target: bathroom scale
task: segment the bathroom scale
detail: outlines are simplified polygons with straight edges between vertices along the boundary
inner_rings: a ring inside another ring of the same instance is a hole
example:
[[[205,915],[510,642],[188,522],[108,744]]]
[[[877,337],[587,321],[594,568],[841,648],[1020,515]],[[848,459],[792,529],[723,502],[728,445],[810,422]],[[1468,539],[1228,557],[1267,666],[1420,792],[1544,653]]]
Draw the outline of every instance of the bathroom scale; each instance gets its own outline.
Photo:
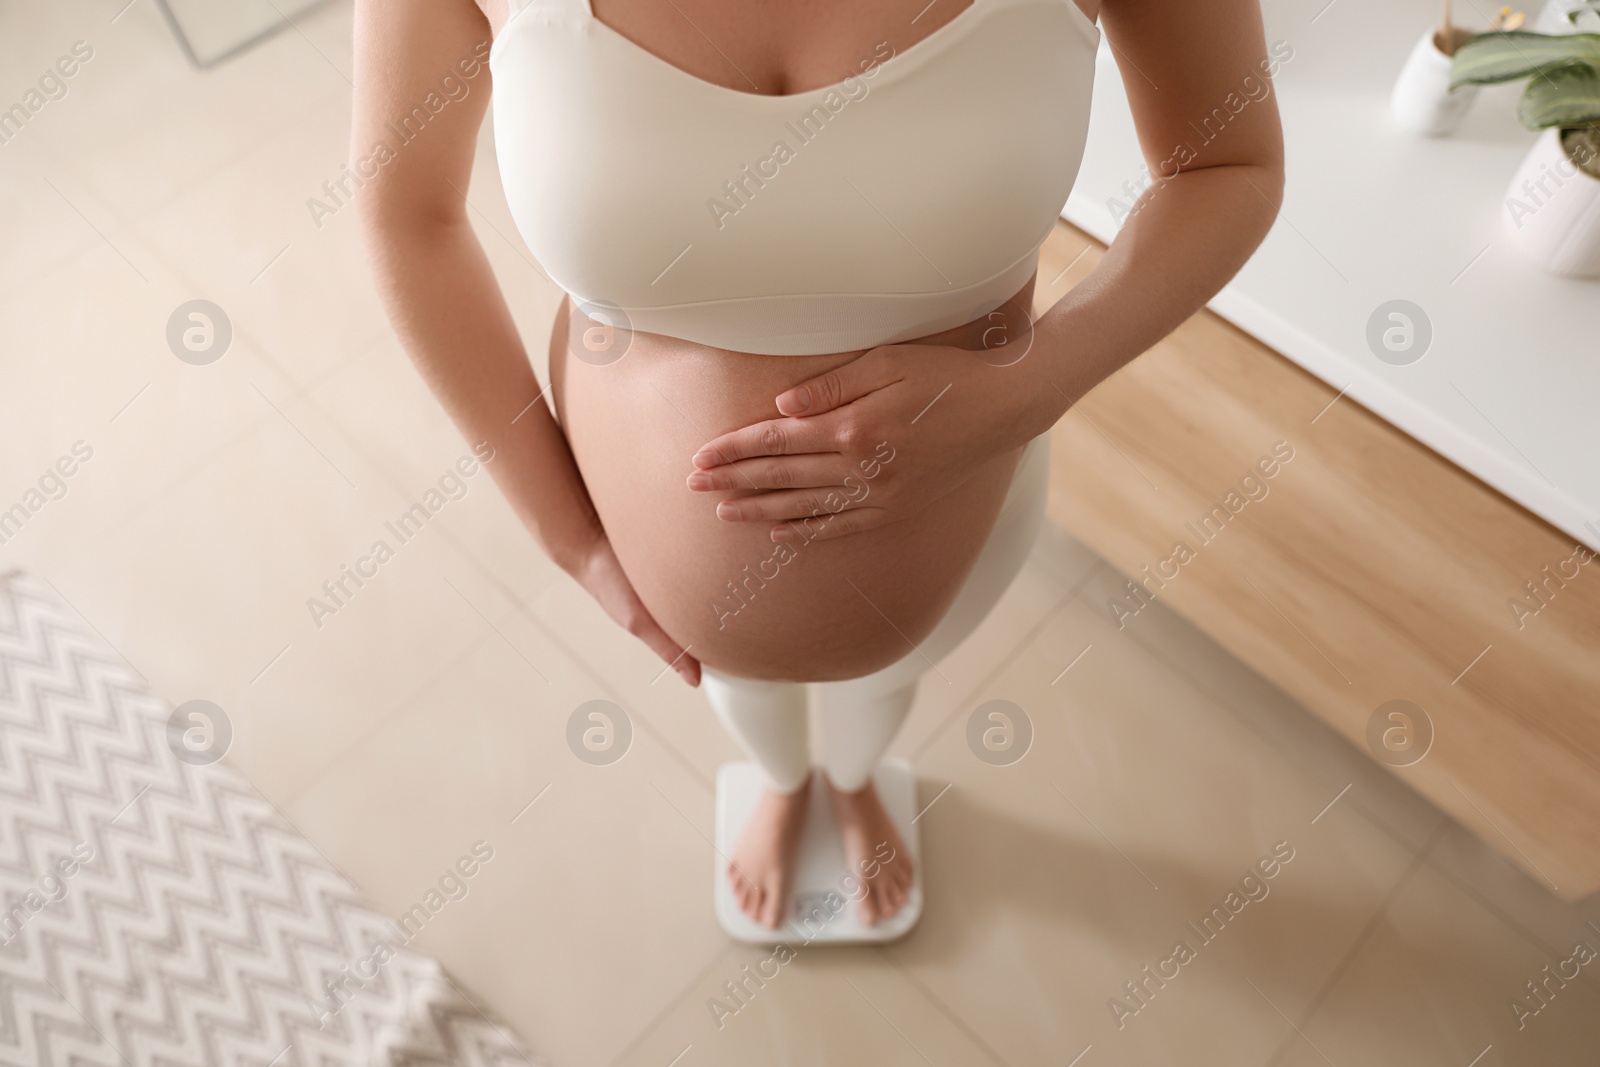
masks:
[[[812,781],[806,827],[797,850],[797,868],[782,924],[776,929],[767,928],[741,912],[726,869],[736,840],[763,787],[762,771],[753,761],[735,761],[722,764],[717,774],[714,869],[714,908],[720,926],[732,938],[749,944],[890,942],[906,934],[918,922],[923,908],[922,867],[916,824],[915,778],[910,762],[896,757],[881,760],[873,778],[877,791],[913,861],[913,877],[905,903],[897,914],[870,927],[861,925],[855,911],[864,878],[848,869],[841,840],[831,810],[830,792],[819,776]]]

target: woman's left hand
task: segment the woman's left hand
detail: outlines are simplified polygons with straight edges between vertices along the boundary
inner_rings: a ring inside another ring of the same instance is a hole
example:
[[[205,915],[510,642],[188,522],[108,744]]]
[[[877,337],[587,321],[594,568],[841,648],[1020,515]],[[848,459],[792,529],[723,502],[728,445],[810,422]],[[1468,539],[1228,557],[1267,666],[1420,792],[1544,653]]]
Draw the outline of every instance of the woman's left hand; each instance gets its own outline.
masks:
[[[692,491],[746,491],[719,504],[718,516],[728,521],[771,522],[773,541],[831,539],[910,518],[961,484],[987,460],[1023,444],[1054,421],[1048,414],[1039,429],[1032,429],[1041,408],[1040,386],[1018,368],[1028,344],[997,346],[976,350],[932,344],[889,345],[869,350],[852,361],[791,388],[775,398],[782,417],[759,422],[712,439],[692,458],[697,469],[687,480]]]

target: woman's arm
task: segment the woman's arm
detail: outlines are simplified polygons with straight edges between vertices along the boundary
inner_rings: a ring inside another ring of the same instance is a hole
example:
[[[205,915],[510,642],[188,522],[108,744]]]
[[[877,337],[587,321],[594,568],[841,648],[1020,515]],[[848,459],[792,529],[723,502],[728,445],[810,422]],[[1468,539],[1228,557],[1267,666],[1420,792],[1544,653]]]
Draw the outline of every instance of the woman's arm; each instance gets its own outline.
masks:
[[[1284,187],[1282,127],[1270,78],[1285,57],[1266,47],[1258,0],[1105,0],[1100,16],[1105,33],[1113,44],[1151,180],[1096,269],[1035,322],[1034,346],[1039,358],[1030,369],[1052,387],[1037,390],[1024,431],[1043,432],[1094,386],[1167,335],[1211,299],[1251,256],[1275,221]]]
[[[884,346],[777,396],[781,415],[711,440],[692,460],[713,476],[696,487],[709,491],[753,485],[774,490],[741,498],[737,520],[773,523],[773,536],[838,537],[909,517],[965,480],[980,463],[1047,430],[1086,392],[1169,333],[1206,303],[1248,259],[1274,221],[1283,188],[1282,129],[1268,74],[1282,58],[1266,50],[1258,0],[1105,0],[1100,17],[1122,73],[1145,159],[1155,179],[1094,271],[1033,324],[1030,338],[1008,337],[1028,353],[1014,362],[975,358],[967,349],[919,345]],[[875,483],[870,503],[857,507],[833,492],[880,441],[889,441],[903,457]],[[769,457],[833,452],[838,470],[806,478]],[[838,512],[820,536],[795,520],[819,512]],[[1198,129],[1215,110],[1227,117],[1208,142]]]
[[[547,555],[597,598],[608,613],[697,685],[699,665],[663,632],[639,601],[616,560],[561,429],[548,408],[486,256],[469,223],[465,205],[476,139],[489,100],[488,22],[470,0],[358,0],[355,22],[355,76],[352,159],[374,159],[377,172],[355,193],[373,272],[388,315],[407,352],[468,442],[492,446],[491,476]],[[437,102],[446,76],[470,88],[428,116],[411,141],[401,141],[394,129],[432,94]]]

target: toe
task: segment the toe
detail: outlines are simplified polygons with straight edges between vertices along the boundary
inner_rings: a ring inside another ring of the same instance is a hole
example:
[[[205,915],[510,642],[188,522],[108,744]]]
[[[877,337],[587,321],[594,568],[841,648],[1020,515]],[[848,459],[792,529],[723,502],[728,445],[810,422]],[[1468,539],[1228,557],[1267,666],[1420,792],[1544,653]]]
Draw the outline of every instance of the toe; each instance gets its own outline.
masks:
[[[886,886],[882,895],[880,906],[881,915],[885,918],[891,918],[898,913],[903,899],[895,887]]]
[[[762,888],[758,886],[752,890],[748,912],[751,918],[765,925],[765,894]]]
[[[775,929],[779,924],[781,917],[783,898],[782,894],[776,891],[769,890],[763,894],[763,902],[760,922],[769,928]]]
[[[748,892],[752,886],[752,882],[739,867],[730,861],[725,872],[727,879],[737,893],[743,894]]]

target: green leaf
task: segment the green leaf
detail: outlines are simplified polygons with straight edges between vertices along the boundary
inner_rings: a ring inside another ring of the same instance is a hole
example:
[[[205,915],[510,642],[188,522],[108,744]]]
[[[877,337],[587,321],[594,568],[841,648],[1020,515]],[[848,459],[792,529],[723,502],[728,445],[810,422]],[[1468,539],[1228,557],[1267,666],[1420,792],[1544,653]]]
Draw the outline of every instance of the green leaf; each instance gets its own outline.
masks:
[[[1519,120],[1529,129],[1578,126],[1600,124],[1600,71],[1586,64],[1574,64],[1545,72],[1543,76],[1532,78],[1519,103]]]
[[[1450,88],[1465,84],[1492,84],[1506,82],[1578,63],[1600,68],[1600,34],[1593,33],[1550,35],[1521,31],[1497,31],[1475,35],[1464,42],[1453,55]]]

